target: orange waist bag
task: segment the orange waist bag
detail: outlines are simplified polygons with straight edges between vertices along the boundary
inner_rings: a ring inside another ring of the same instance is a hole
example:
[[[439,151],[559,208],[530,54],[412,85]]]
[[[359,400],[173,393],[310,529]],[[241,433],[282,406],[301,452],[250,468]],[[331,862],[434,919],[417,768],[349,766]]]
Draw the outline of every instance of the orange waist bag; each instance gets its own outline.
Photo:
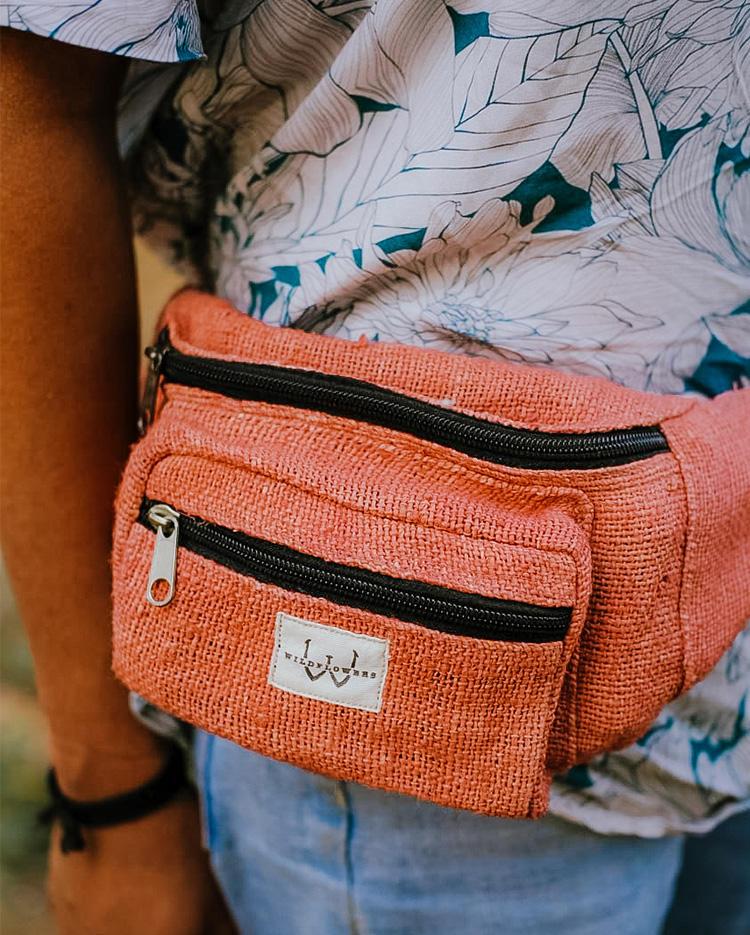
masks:
[[[665,704],[708,673],[750,616],[750,389],[706,401],[644,394],[600,380],[396,345],[360,343],[264,326],[210,295],[183,291],[166,308],[158,343],[151,349],[146,408],[157,417],[131,455],[119,493],[114,546],[114,666],[125,684],[172,714],[254,750],[316,772],[491,815],[537,817],[545,812],[552,774],[637,739]]]

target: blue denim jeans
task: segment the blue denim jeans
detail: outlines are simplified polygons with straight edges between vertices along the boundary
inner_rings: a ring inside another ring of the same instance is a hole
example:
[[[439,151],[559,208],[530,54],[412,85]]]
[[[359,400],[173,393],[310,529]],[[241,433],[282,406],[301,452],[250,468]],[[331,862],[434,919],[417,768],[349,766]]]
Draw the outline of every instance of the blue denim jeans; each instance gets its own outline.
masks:
[[[535,822],[489,818],[351,784],[332,781],[248,752],[226,741],[199,732],[196,742],[196,769],[202,793],[205,832],[214,867],[243,935],[540,935],[658,935],[667,916],[683,861],[684,839],[678,837],[651,839],[599,835],[551,816]],[[729,861],[739,865],[740,915],[711,930],[699,919],[701,900],[680,919],[673,918],[671,931],[746,935],[750,930],[750,890],[747,829],[739,843],[746,859]],[[698,880],[687,881],[687,896],[701,893]]]

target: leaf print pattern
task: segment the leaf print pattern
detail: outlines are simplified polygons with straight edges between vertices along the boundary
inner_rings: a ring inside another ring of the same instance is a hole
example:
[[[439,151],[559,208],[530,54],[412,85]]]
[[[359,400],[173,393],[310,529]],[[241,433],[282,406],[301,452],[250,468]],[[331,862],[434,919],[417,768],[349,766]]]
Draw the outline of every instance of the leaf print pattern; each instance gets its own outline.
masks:
[[[448,141],[454,129],[450,105],[452,74],[445,69],[446,58],[452,57],[453,33],[450,17],[442,0],[425,0],[404,4],[397,0],[382,0],[363,21],[328,73],[305,103],[303,110],[284,126],[272,141],[275,148],[287,152],[309,152],[323,156],[352,137],[362,126],[362,117],[365,112],[398,108],[409,112],[410,119],[404,145],[414,151],[438,149]],[[320,112],[326,113],[330,119],[319,121]]]
[[[571,27],[597,23],[608,29],[625,22],[637,22],[646,17],[653,17],[668,7],[669,3],[662,0],[651,0],[640,4],[627,0],[607,3],[604,7],[595,0],[534,0],[520,4],[511,0],[456,0],[451,5],[462,14],[486,12],[490,35],[506,38],[523,38],[555,34]]]
[[[743,119],[740,139],[734,148],[737,152],[733,155],[724,142],[731,135],[738,136],[740,119],[734,114],[699,128],[680,141],[654,187],[652,197],[652,213],[657,234],[676,236],[691,249],[710,253],[730,269],[750,268],[750,241],[747,207],[750,202],[750,173],[736,170],[737,162],[746,161],[750,155],[750,119]],[[679,194],[690,184],[689,180],[696,170],[713,178],[713,185],[703,185],[684,207]]]
[[[746,73],[737,68],[739,48],[746,42],[750,12],[743,0],[727,0],[723,3],[704,4],[699,0],[678,0],[668,6],[664,16],[654,23],[650,49],[634,54],[634,63],[642,78],[658,121],[668,130],[695,126],[705,117],[721,116],[737,107],[747,107]],[[630,44],[629,36],[625,30],[625,43]]]
[[[627,386],[655,392],[714,394],[750,384],[750,6],[747,0],[344,0],[235,0],[203,4],[200,49],[195,11],[189,0],[152,7],[105,0],[96,5],[0,5],[5,23],[146,59],[193,59],[176,72],[140,63],[132,69],[122,116],[137,227],[237,307],[268,322],[348,337],[402,342],[605,377]],[[750,692],[750,628],[705,681],[664,710],[642,742],[572,771],[554,784],[552,811],[600,831],[649,835],[707,828],[750,800],[745,764],[750,753],[746,698]]]
[[[504,44],[502,66],[495,69],[505,80],[496,79],[484,105],[478,112],[459,118],[451,137],[441,150],[416,153],[406,162],[403,170],[383,187],[379,193],[389,217],[404,210],[402,204],[387,204],[394,199],[423,202],[422,211],[429,210],[449,195],[459,196],[464,210],[474,211],[488,198],[506,195],[547,160],[557,140],[567,129],[580,106],[587,86],[595,72],[605,48],[606,37],[600,34],[584,34],[560,56],[555,43],[542,36],[534,40],[492,41],[492,45]]]
[[[0,26],[8,26],[83,46],[126,56],[160,62],[184,61],[200,57],[202,53],[199,16],[195,0],[164,1],[138,0],[125,4],[117,0],[98,0],[88,3],[0,3]]]

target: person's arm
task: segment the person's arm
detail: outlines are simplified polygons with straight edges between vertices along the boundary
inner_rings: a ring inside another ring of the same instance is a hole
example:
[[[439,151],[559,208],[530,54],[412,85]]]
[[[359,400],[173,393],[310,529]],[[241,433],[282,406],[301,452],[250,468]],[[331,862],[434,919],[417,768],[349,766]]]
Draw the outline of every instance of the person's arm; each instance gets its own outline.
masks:
[[[130,790],[158,774],[166,756],[161,743],[129,714],[126,691],[111,674],[109,557],[113,500],[121,468],[134,433],[137,367],[137,311],[128,212],[120,180],[114,129],[115,107],[125,62],[114,57],[2,29],[1,84],[0,286],[2,378],[0,505],[4,554],[34,656],[39,697],[50,728],[50,753],[63,792],[76,799],[94,799]],[[199,933],[212,890],[199,844],[194,801],[183,795],[167,808],[135,823],[86,833],[87,850],[62,856],[53,844],[51,888],[62,933]]]

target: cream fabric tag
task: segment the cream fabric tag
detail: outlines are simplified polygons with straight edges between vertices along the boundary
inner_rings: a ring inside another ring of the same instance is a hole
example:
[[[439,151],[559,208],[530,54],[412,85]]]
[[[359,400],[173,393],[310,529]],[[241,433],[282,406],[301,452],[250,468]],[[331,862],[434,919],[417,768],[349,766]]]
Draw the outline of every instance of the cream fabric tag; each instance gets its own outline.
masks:
[[[269,676],[269,683],[287,692],[348,707],[378,712],[382,702],[382,693],[388,665],[389,641],[309,621],[280,612],[276,616],[275,645]]]

